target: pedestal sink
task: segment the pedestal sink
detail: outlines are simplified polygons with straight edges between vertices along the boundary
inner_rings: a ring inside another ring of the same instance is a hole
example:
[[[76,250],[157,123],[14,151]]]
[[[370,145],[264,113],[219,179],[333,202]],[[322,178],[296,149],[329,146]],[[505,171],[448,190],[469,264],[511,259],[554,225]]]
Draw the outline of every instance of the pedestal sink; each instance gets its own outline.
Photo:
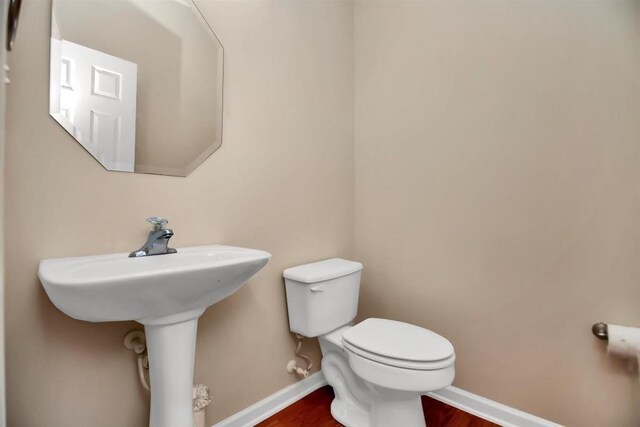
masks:
[[[214,245],[179,249],[178,253],[137,258],[129,258],[127,253],[84,257],[49,259],[40,262],[38,275],[50,299],[57,308],[75,319],[94,322],[135,320],[145,326],[150,369],[151,403],[150,427],[193,427],[192,398],[193,371],[198,317],[210,306],[234,293],[267,263],[271,255],[264,251],[227,246]]]

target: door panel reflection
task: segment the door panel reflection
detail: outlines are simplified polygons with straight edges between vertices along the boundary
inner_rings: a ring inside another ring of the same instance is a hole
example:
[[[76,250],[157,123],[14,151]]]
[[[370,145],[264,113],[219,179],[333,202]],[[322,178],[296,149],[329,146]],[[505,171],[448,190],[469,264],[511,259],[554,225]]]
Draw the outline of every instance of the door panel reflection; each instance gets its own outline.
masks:
[[[51,38],[51,113],[69,133],[73,135],[78,142],[108,169],[134,172],[135,161],[137,65],[129,61],[68,41]]]

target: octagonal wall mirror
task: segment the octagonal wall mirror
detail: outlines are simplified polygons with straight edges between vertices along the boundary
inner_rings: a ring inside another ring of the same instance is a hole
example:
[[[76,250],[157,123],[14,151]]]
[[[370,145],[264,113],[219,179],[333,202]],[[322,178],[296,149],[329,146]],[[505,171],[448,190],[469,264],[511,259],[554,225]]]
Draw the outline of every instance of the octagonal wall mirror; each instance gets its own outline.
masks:
[[[107,170],[180,176],[187,176],[222,144],[223,47],[192,0],[52,0],[50,80],[50,115]]]

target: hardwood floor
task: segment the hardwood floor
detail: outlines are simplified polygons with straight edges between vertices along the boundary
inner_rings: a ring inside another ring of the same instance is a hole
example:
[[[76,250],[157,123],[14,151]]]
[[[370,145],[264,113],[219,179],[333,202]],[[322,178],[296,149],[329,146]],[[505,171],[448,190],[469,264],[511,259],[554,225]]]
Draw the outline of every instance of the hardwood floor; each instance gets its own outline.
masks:
[[[496,424],[475,416],[436,400],[426,396],[422,396],[422,404],[426,422],[429,427],[501,427]]]
[[[327,386],[315,391],[257,425],[257,427],[340,427],[343,426],[332,418],[330,412],[330,405],[334,395],[331,387]],[[477,417],[425,396],[423,396],[422,401],[425,418],[428,427],[500,427],[495,424]]]
[[[333,391],[330,386],[326,386],[311,393],[300,400],[278,412],[266,420],[258,424],[257,427],[338,427],[342,425],[336,421],[331,417],[330,410],[330,405],[334,396]]]

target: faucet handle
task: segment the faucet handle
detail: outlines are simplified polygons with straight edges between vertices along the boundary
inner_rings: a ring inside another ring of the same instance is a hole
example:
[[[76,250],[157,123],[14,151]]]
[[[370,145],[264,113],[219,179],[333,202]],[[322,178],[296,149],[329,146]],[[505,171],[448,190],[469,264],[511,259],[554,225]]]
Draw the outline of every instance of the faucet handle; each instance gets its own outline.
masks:
[[[152,216],[146,218],[146,221],[154,225],[154,231],[161,230],[165,229],[166,225],[167,223],[168,225],[168,220],[162,217],[158,216]]]

